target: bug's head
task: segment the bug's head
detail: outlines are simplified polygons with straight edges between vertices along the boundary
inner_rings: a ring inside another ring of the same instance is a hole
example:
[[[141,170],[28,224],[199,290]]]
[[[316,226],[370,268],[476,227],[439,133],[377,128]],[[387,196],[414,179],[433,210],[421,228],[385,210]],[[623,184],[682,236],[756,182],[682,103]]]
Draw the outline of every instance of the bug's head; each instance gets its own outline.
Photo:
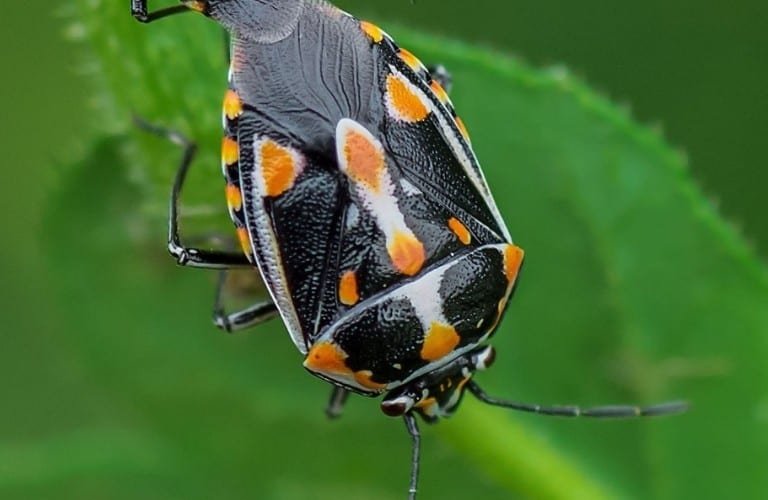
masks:
[[[261,42],[272,42],[277,41],[289,35],[295,27],[305,0],[180,0],[184,5],[217,21],[236,36]]]
[[[427,422],[433,422],[440,418],[448,417],[453,414],[461,401],[466,385],[471,379],[475,372],[484,370],[492,364],[495,358],[495,350],[489,346],[481,346],[465,354],[445,366],[388,393],[381,404],[382,411],[386,414],[394,417],[401,416],[411,411],[417,411]]]

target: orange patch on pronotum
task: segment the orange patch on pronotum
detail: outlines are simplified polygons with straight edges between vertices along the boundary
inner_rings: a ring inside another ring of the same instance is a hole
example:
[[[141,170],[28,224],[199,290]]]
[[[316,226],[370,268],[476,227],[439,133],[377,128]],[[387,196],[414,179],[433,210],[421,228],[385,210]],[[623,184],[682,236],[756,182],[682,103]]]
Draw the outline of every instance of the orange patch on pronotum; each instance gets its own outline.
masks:
[[[453,217],[448,220],[448,225],[451,230],[464,245],[469,245],[471,242],[471,234],[464,224],[456,218]]]
[[[510,244],[504,249],[504,264],[505,274],[509,282],[513,283],[516,278],[524,257],[524,252],[520,247]]]
[[[397,231],[388,246],[388,252],[395,268],[404,275],[413,276],[417,274],[422,268],[426,258],[423,244],[411,233],[406,233]]]
[[[401,120],[408,122],[417,122],[423,120],[428,116],[430,111],[427,106],[422,100],[401,76],[390,74],[387,78],[387,98],[391,108]]]
[[[230,89],[226,93],[224,99],[223,106],[224,114],[229,120],[233,120],[242,114],[243,110],[242,102],[239,96],[235,91]]]
[[[354,271],[346,271],[341,278],[339,286],[339,299],[342,304],[349,306],[356,304],[359,300],[357,277]]]
[[[374,142],[372,138],[356,130],[348,130],[344,138],[343,149],[347,175],[357,182],[361,183],[375,193],[380,192],[385,166],[384,154],[379,145]]]
[[[232,165],[238,161],[239,157],[239,150],[238,143],[230,137],[224,137],[222,144],[222,161],[226,166]]]
[[[299,172],[294,157],[288,149],[267,138],[261,145],[260,152],[260,162],[266,195],[272,197],[277,197],[292,187]]]
[[[454,327],[441,323],[433,322],[430,329],[426,334],[420,355],[423,360],[432,362],[441,359],[453,351],[460,342],[460,338]]]

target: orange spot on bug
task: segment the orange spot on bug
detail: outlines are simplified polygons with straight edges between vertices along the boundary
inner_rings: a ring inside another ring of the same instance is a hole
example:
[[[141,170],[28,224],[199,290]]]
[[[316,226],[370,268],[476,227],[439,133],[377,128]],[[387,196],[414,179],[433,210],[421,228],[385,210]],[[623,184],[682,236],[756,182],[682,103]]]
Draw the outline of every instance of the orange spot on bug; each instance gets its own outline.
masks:
[[[408,276],[414,276],[421,270],[426,259],[423,244],[411,233],[405,233],[401,231],[396,231],[388,248],[388,252],[395,268],[400,272]]]
[[[449,97],[446,91],[442,85],[436,80],[431,80],[430,87],[438,99],[444,104],[449,102]]]
[[[451,217],[448,222],[448,225],[451,230],[464,245],[469,245],[471,242],[471,234],[464,224],[455,217]]]
[[[406,49],[400,48],[398,54],[401,60],[406,63],[409,67],[415,71],[421,70],[423,66],[420,60],[416,56]]]
[[[223,164],[228,166],[234,164],[238,161],[239,157],[239,147],[236,141],[229,137],[224,137],[222,143],[222,160]]]
[[[344,375],[348,376],[352,373],[345,363],[347,356],[337,345],[329,342],[321,342],[312,346],[308,354],[304,363],[305,367],[313,371],[330,375]]]
[[[234,120],[242,114],[243,110],[242,102],[238,94],[230,88],[226,93],[224,98],[223,109],[225,116],[230,120]]]
[[[433,405],[436,403],[436,399],[433,397],[429,397],[418,402],[415,406],[418,408],[422,408],[422,409]]]
[[[470,142],[470,139],[468,131],[465,124],[461,118],[457,116],[455,118],[455,122],[458,128],[464,139],[468,142]]]
[[[226,189],[226,197],[228,206],[231,210],[235,211],[239,211],[242,207],[242,195],[239,187],[233,184],[227,184]]]
[[[438,408],[438,404],[436,398],[430,397],[425,399],[418,402],[415,407],[419,409],[427,415],[434,416]]]
[[[400,75],[389,74],[387,78],[387,97],[390,108],[397,116],[400,119],[407,122],[417,122],[425,119],[429,114],[429,110],[426,104],[422,100],[409,86]]]
[[[275,197],[279,196],[292,187],[299,173],[299,169],[290,150],[282,146],[271,140],[267,139],[262,144],[260,149],[262,177],[264,182],[265,192],[266,196]]]
[[[339,298],[341,303],[348,306],[355,305],[359,300],[358,286],[357,279],[355,272],[350,270],[344,273],[341,278],[339,286]]]
[[[353,130],[346,134],[343,150],[345,156],[347,173],[352,178],[357,182],[363,184],[374,193],[378,193],[381,189],[381,185],[385,167],[385,161],[383,153],[379,145],[372,142],[370,138],[363,134]]]
[[[384,34],[382,30],[377,26],[367,21],[361,21],[360,24],[361,28],[371,39],[375,43],[379,43],[384,39]]]
[[[386,384],[382,384],[372,381],[373,374],[370,370],[366,370],[355,372],[354,379],[362,386],[368,389],[375,390],[381,390],[386,388]]]
[[[430,329],[426,334],[420,355],[426,361],[432,362],[441,359],[453,351],[460,342],[460,338],[453,326],[435,322],[433,322]]]
[[[518,273],[524,257],[524,252],[520,247],[510,244],[504,249],[504,262],[505,274],[510,284],[516,280]]]
[[[242,250],[245,255],[250,256],[252,253],[250,237],[248,230],[244,227],[237,227],[237,234]]]
[[[470,377],[466,377],[459,381],[456,388],[456,391],[462,391],[465,385],[470,381],[471,377],[470,375]]]

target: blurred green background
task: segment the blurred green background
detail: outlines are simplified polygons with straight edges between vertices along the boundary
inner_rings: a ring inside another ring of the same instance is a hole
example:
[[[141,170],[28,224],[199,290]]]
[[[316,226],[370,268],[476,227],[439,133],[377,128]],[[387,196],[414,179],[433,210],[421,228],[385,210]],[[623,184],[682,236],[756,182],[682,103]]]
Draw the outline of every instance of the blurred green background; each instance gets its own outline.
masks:
[[[330,426],[321,412],[325,387],[305,374],[279,326],[237,337],[220,336],[208,323],[212,280],[198,273],[175,269],[163,251],[162,228],[133,223],[130,208],[140,205],[139,195],[120,181],[134,165],[120,166],[126,142],[106,135],[116,128],[93,111],[94,82],[81,76],[91,63],[83,49],[63,40],[72,29],[70,7],[32,0],[3,6],[0,35],[5,75],[0,81],[3,102],[0,135],[6,160],[0,177],[4,238],[0,253],[2,336],[0,342],[0,498],[341,498],[339,484],[344,484],[344,498],[400,498],[405,482],[407,443],[400,424],[381,417],[374,401],[353,401],[347,418]],[[514,54],[536,66],[564,65],[616,102],[627,103],[640,123],[660,124],[669,143],[688,154],[691,174],[764,257],[768,254],[766,209],[768,108],[768,10],[763,2],[646,1],[621,4],[600,0],[527,2],[403,0],[396,2],[339,2],[340,6],[386,25],[386,20]],[[741,393],[744,383],[729,392],[744,405],[713,416],[694,415],[702,446],[659,458],[679,443],[656,436],[650,446],[626,436],[635,432],[632,424],[583,425],[523,422],[538,433],[532,443],[560,450],[607,488],[630,498],[719,498],[738,477],[743,498],[764,498],[766,483],[756,479],[767,455],[715,435],[738,426],[728,415],[741,412],[758,421],[763,434],[751,437],[762,444],[766,436],[765,371],[752,379],[754,391]],[[545,401],[601,403],[601,398],[652,395],[693,397],[717,389],[728,392],[728,381],[739,365],[763,364],[766,335],[734,308],[721,334],[740,346],[732,351],[703,335],[696,384],[666,385],[653,379],[671,352],[683,358],[692,352],[690,336],[651,361],[613,357],[609,320],[603,332],[583,332],[590,340],[553,354],[545,343],[531,350],[540,357],[515,362],[540,368],[527,381],[489,378],[496,392]],[[537,497],[535,490],[506,485],[451,429],[476,421],[469,417],[445,424],[446,431],[426,431],[424,498],[451,497],[470,492],[492,498]],[[594,361],[595,346],[608,345],[598,362],[610,366],[637,363],[647,371],[630,384],[623,369],[587,369],[579,377],[551,360],[572,353],[576,366]],[[695,456],[706,452],[744,458],[756,471],[738,462],[720,478],[697,476]],[[550,223],[526,211],[505,216],[514,235],[522,231],[533,245]],[[553,297],[551,306],[563,315],[561,327],[579,322],[580,312],[565,293]],[[525,309],[526,294],[536,296],[535,269],[523,281],[515,313]],[[469,78],[456,81],[459,110],[473,106]],[[679,467],[657,471],[658,483],[651,486],[643,479],[674,457]],[[751,304],[755,296],[742,287],[732,294],[737,304]],[[728,301],[707,295],[701,307],[716,309]],[[681,476],[698,488],[696,495],[675,485]],[[732,403],[724,399],[705,403],[699,412]],[[69,167],[84,158],[98,170]],[[598,263],[589,247],[571,249]],[[477,147],[490,151],[495,145],[475,136]],[[728,267],[715,260],[708,271],[713,274]],[[550,331],[515,331],[541,337]],[[516,358],[502,352],[499,364]],[[758,372],[738,373],[741,382]],[[476,110],[470,125],[484,119]],[[510,181],[524,175],[511,170]]]

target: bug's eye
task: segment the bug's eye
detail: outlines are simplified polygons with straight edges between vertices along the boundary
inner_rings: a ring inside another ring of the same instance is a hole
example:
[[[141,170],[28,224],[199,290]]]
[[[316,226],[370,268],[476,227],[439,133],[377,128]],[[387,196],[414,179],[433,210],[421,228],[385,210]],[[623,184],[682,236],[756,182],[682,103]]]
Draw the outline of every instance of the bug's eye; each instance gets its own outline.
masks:
[[[414,401],[411,397],[405,396],[401,396],[393,399],[382,401],[381,406],[382,411],[387,415],[393,417],[398,417],[403,415],[409,411],[414,405]]]
[[[495,361],[496,355],[495,349],[491,346],[487,346],[485,349],[480,351],[473,355],[472,361],[475,368],[475,370],[481,371],[486,369],[492,365]]]

